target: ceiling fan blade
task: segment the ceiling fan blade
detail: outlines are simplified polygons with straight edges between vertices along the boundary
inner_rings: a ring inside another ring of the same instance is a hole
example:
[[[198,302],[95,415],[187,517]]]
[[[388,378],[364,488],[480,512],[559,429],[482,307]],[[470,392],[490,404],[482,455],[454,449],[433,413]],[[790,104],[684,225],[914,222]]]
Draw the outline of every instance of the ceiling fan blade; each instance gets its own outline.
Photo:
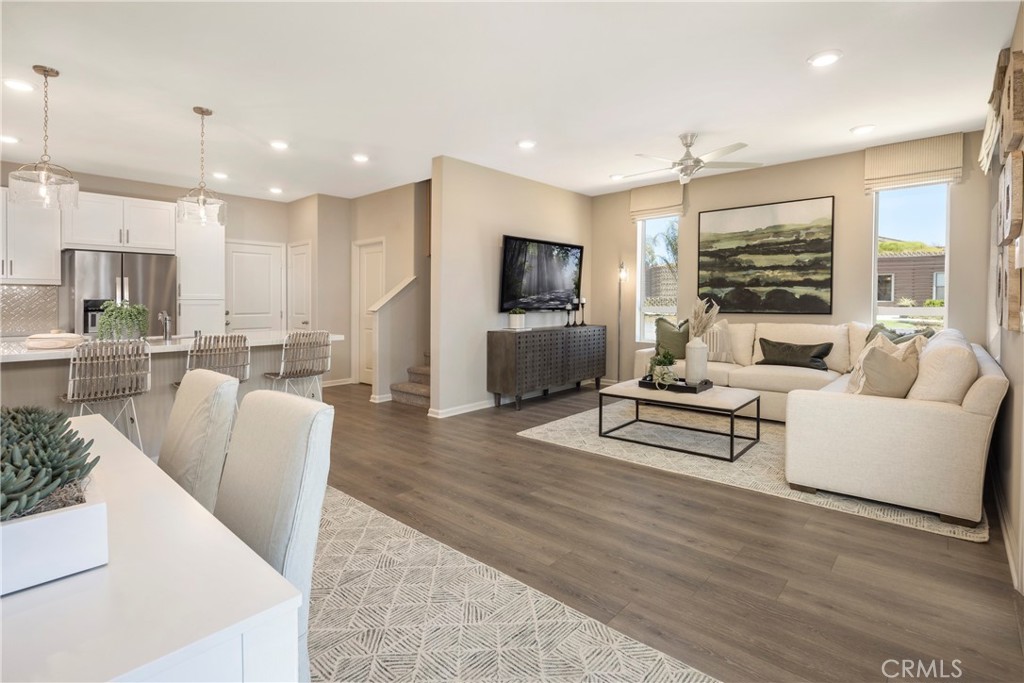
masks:
[[[637,154],[634,156],[650,159],[657,160],[673,164],[677,163],[677,160],[644,154]]]
[[[666,172],[675,170],[671,167],[666,168],[656,169],[645,171],[624,175],[620,179],[625,179],[656,173]]]
[[[704,168],[715,169],[715,168],[722,169],[744,169],[762,167],[764,163],[746,162],[711,162],[704,164]]]
[[[713,150],[707,153],[700,155],[699,159],[705,162],[711,161],[720,157],[730,154],[748,146],[746,143],[733,143],[733,144]]]

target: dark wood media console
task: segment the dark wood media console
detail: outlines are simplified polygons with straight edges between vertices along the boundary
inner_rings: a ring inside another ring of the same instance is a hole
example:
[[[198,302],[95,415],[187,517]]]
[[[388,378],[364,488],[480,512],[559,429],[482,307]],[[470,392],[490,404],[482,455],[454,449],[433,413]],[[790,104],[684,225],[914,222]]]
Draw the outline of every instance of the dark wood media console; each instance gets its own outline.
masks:
[[[507,330],[492,330],[487,333],[487,390],[494,394],[495,407],[500,406],[502,394],[515,395],[516,409],[520,409],[522,397],[525,393],[541,389],[546,395],[550,387],[575,383],[578,390],[584,379],[594,378],[598,390],[606,368],[606,327],[601,325],[587,325],[572,327],[544,327],[521,331]]]

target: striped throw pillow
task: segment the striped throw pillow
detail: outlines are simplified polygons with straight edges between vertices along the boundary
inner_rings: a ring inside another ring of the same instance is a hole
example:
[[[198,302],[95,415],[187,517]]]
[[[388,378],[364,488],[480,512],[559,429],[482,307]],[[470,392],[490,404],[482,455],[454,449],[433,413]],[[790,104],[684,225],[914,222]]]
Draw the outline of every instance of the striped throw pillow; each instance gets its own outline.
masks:
[[[708,360],[712,361],[733,363],[734,361],[731,346],[731,338],[727,320],[723,319],[715,323],[710,330],[705,333],[703,339],[708,347]]]

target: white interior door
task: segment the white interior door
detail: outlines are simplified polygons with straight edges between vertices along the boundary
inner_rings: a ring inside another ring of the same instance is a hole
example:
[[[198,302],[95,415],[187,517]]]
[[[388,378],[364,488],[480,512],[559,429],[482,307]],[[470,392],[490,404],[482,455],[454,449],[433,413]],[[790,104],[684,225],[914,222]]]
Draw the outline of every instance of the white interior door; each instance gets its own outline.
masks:
[[[309,241],[289,244],[287,248],[287,301],[288,330],[309,330],[314,329],[311,300],[311,243]]]
[[[284,325],[283,298],[284,274],[283,268],[284,244],[227,241],[226,246],[225,276],[226,280],[226,329],[228,333],[262,330],[282,330]]]
[[[358,347],[358,375],[360,383],[372,384],[376,358],[376,348],[374,342],[374,315],[367,310],[385,294],[385,284],[384,249],[382,241],[357,246],[358,289],[357,298],[357,309],[359,342]]]

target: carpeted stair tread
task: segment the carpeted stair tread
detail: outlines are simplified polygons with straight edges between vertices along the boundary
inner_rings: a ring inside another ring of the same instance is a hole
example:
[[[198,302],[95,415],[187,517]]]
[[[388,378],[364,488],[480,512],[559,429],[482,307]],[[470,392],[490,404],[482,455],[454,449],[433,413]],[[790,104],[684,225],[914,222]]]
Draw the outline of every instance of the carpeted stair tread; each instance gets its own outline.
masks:
[[[396,383],[391,385],[391,397],[394,402],[421,407],[429,407],[430,403],[430,385],[414,382],[404,382],[402,383]]]
[[[423,385],[430,385],[430,366],[414,366],[407,368],[409,383],[415,383]]]

